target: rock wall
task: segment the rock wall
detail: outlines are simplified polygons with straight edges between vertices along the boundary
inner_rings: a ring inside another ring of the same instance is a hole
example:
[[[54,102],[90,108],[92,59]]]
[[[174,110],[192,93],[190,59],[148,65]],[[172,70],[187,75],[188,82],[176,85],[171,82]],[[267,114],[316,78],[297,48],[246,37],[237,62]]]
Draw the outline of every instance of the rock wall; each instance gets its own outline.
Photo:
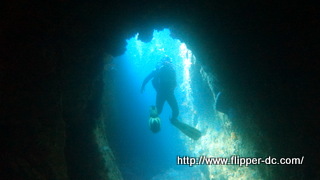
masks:
[[[9,179],[105,179],[120,178],[119,172],[115,169],[115,174],[110,174],[116,167],[112,160],[111,167],[105,164],[105,159],[113,159],[111,153],[107,158],[100,148],[108,146],[97,141],[96,129],[102,121],[100,102],[102,95],[103,83],[101,79],[104,64],[103,60],[105,52],[114,56],[124,53],[126,39],[140,31],[142,40],[149,41],[153,29],[170,28],[174,36],[184,41],[208,70],[214,72],[225,92],[230,95],[242,110],[252,114],[265,134],[270,137],[274,153],[280,155],[287,152],[291,156],[304,154],[317,159],[319,147],[318,123],[315,119],[318,92],[314,85],[317,79],[318,66],[316,46],[318,37],[317,9],[311,4],[287,3],[283,2],[271,3],[239,1],[163,1],[159,2],[143,1],[79,1],[75,3],[65,0],[47,2],[19,1],[4,1],[1,10],[0,43],[1,117],[1,147],[0,176]],[[297,171],[286,168],[281,172],[285,178],[286,172],[296,173],[300,176],[319,177],[317,169],[319,161],[312,160]]]
[[[84,20],[79,9],[72,14],[65,3],[57,2],[51,4],[26,2],[9,2],[5,4],[1,33],[1,132],[1,150],[0,175],[1,179],[122,179],[111,151],[105,154],[101,149],[98,139],[105,130],[97,134],[95,130],[105,121],[101,114],[103,60],[102,56],[104,52],[100,42],[95,39],[96,34],[87,30],[88,21]]]

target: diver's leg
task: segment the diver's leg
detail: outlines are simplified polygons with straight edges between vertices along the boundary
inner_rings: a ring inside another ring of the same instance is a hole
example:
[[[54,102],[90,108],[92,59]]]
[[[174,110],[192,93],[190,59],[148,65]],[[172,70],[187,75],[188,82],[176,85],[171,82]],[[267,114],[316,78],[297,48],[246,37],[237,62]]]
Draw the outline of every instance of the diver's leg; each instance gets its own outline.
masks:
[[[171,108],[172,112],[172,117],[171,121],[177,121],[177,118],[179,114],[179,110],[176,98],[175,97],[174,92],[173,92],[169,94],[167,98],[168,103]]]
[[[159,91],[156,96],[156,104],[158,115],[160,115],[162,111],[165,101],[165,97],[163,93],[159,93]]]

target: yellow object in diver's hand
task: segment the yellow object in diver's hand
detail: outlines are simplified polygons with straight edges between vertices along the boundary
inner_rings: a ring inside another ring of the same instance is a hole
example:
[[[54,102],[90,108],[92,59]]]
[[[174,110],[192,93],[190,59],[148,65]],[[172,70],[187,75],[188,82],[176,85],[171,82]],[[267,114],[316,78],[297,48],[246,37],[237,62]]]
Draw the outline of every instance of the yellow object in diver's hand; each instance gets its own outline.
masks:
[[[150,109],[150,117],[154,117],[152,118],[158,117],[158,115],[157,108],[155,106],[151,106]]]
[[[159,132],[161,127],[161,121],[159,117],[158,116],[157,110],[155,106],[151,106],[150,109],[149,127],[152,132],[155,133]]]

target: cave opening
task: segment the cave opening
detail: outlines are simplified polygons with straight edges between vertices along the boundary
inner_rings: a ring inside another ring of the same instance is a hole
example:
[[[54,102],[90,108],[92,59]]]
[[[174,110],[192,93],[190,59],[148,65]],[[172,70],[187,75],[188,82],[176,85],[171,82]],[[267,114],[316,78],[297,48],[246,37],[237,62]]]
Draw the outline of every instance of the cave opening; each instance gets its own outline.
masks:
[[[126,52],[122,55],[114,58],[112,66],[108,66],[108,74],[105,79],[112,77],[114,84],[113,116],[108,121],[108,139],[116,157],[119,167],[124,179],[187,179],[191,176],[197,176],[203,178],[215,178],[222,179],[235,178],[257,179],[261,178],[261,168],[255,167],[244,168],[237,166],[189,166],[177,165],[177,156],[185,156],[198,157],[202,156],[215,157],[229,157],[236,154],[244,157],[255,156],[256,148],[250,138],[243,134],[243,130],[235,127],[232,119],[235,115],[230,107],[222,107],[229,111],[220,111],[217,107],[220,94],[219,89],[215,84],[216,80],[211,72],[206,72],[206,70],[188,48],[186,44],[179,40],[171,37],[170,29],[154,30],[151,42],[142,42],[139,38],[139,33],[127,40]],[[156,93],[151,84],[148,82],[143,95],[140,90],[143,79],[156,67],[163,56],[169,56],[176,71],[177,83],[175,94],[180,112],[178,120],[197,128],[201,131],[202,137],[196,141],[191,139],[182,133],[170,123],[171,110],[166,102],[160,116],[161,120],[161,131],[155,134],[151,132],[148,125],[150,105],[155,105]]]

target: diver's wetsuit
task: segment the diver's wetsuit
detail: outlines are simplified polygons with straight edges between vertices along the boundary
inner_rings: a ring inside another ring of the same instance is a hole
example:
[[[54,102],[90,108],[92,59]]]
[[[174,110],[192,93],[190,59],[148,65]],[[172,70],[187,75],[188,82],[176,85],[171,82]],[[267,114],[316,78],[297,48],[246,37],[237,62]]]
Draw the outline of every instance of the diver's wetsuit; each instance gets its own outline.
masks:
[[[158,113],[159,114],[161,114],[165,101],[167,101],[172,111],[172,117],[171,121],[176,121],[179,114],[179,111],[177,101],[174,94],[174,90],[176,86],[176,74],[174,68],[173,68],[171,63],[165,63],[164,65],[157,69],[151,72],[144,80],[142,85],[142,89],[144,89],[144,87],[153,77],[152,83],[157,93],[156,98],[156,105]]]

